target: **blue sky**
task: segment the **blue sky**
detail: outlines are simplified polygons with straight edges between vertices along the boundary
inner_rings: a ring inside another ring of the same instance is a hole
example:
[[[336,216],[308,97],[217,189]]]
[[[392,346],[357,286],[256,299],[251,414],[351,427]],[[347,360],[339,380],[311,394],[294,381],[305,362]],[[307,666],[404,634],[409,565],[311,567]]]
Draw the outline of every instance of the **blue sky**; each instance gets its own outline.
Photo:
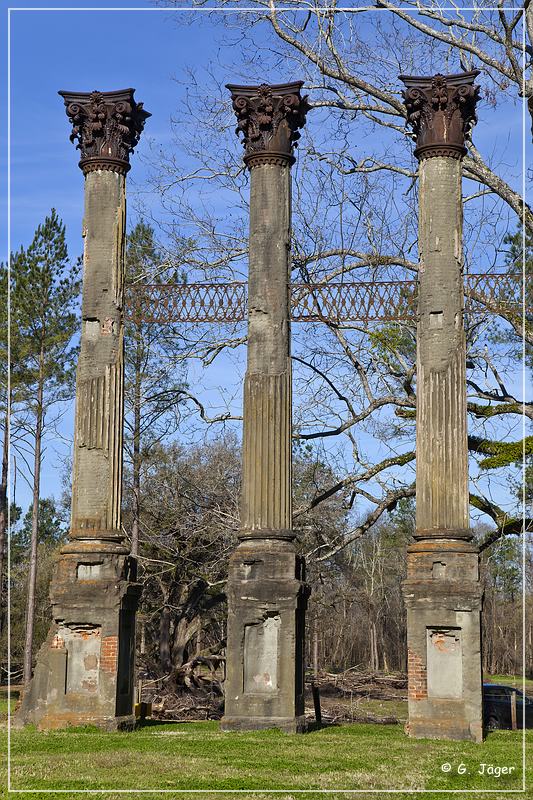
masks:
[[[178,107],[184,89],[172,78],[183,77],[186,67],[201,72],[220,47],[223,35],[217,25],[201,12],[195,12],[198,23],[183,22],[188,15],[135,0],[90,0],[70,4],[87,6],[140,7],[138,11],[75,10],[47,11],[43,1],[31,4],[43,10],[11,10],[11,246],[27,242],[36,226],[54,204],[66,224],[73,255],[80,249],[80,232],[83,201],[83,178],[77,167],[77,154],[68,138],[70,130],[58,89],[107,90],[132,86],[136,88],[136,96],[152,114],[132,161],[133,167],[128,179],[131,194],[146,181],[147,169],[142,156],[148,153],[150,140],[164,147],[170,136],[169,124],[172,113]],[[482,152],[496,151],[514,167],[520,157],[519,144],[522,121],[519,104],[506,111],[500,107],[495,114],[485,107],[475,130],[475,142]],[[0,232],[0,248],[6,253],[5,227]],[[234,79],[232,75],[221,74],[221,83]],[[6,150],[3,146],[1,164],[6,165]],[[54,6],[69,5],[59,0]]]
[[[108,90],[133,86],[137,97],[152,114],[146,128],[146,134],[161,142],[168,134],[170,113],[179,101],[179,91],[172,79],[180,60],[190,64],[201,56],[197,36],[177,37],[167,12],[41,11],[14,11],[11,16],[12,140],[11,166],[12,208],[12,243],[25,241],[53,203],[66,224],[73,254],[80,250],[80,231],[83,206],[83,177],[77,166],[78,155],[69,139],[70,128],[58,89],[89,91],[93,89]],[[146,176],[140,156],[148,144],[144,136],[133,158],[129,184],[142,183]]]
[[[132,86],[136,97],[152,115],[131,161],[132,168],[128,176],[129,222],[131,226],[134,195],[145,188],[148,167],[142,156],[148,154],[150,141],[163,146],[170,136],[170,117],[180,102],[181,88],[173,78],[181,75],[185,66],[200,70],[205,65],[206,53],[212,54],[212,31],[209,25],[184,26],[178,31],[177,13],[151,8],[145,11],[11,11],[11,250],[30,243],[34,230],[53,205],[65,223],[70,254],[74,259],[82,250],[81,229],[83,210],[83,176],[77,165],[79,154],[69,140],[70,127],[58,89],[89,91],[95,89],[104,91]],[[60,494],[59,456],[68,451],[69,442],[50,436],[42,474],[42,495]],[[18,478],[16,501],[26,509],[30,501],[29,488]],[[59,429],[67,440],[72,435],[73,413],[68,409]],[[213,402],[223,366],[217,365],[206,379],[206,386],[213,387]],[[7,227],[2,226],[0,244],[3,254],[8,252]],[[146,3],[132,1],[122,5],[147,7]],[[6,196],[2,193],[4,219]],[[2,148],[4,167],[6,149]]]
[[[194,17],[134,0],[112,2],[88,0],[82,6],[135,7],[145,10],[46,11],[44,3],[32,2],[43,10],[12,10],[10,15],[11,163],[11,248],[29,244],[36,227],[54,205],[65,223],[71,257],[81,254],[81,223],[83,211],[83,176],[77,166],[78,153],[69,140],[70,128],[58,90],[88,91],[97,89],[105,91],[133,86],[137,97],[152,115],[132,159],[132,169],[127,178],[130,202],[140,195],[157,210],[157,203],[146,191],[151,143],[164,149],[170,141],[170,118],[183,100],[184,87],[173,79],[184,77],[186,68],[200,74],[222,45],[224,35],[219,26],[200,11]],[[492,153],[509,165],[510,180],[519,188],[522,119],[519,103],[494,109],[485,105],[475,132],[475,142],[482,153]],[[64,439],[50,440],[42,476],[43,496],[60,493],[58,454],[68,453],[73,424],[71,410],[65,416],[61,428]],[[244,354],[242,347],[236,359],[218,362],[203,375],[205,397],[214,403],[220,391],[232,391],[224,385],[226,371],[243,372]],[[17,502],[26,508],[31,496],[20,480],[17,487]],[[245,81],[243,74],[220,73],[220,84]],[[7,227],[0,226],[0,245],[3,254],[8,254]],[[6,127],[2,128],[1,167],[6,167]],[[238,37],[233,34],[236,42],[232,58],[238,64],[239,57]],[[271,83],[288,78],[282,73],[268,76]],[[2,216],[7,218],[6,193],[2,192]],[[237,412],[241,395],[237,392],[233,407]],[[7,24],[7,14],[2,14],[3,35]],[[242,150],[235,139],[236,158]],[[192,373],[199,379],[201,374],[195,365]],[[0,89],[5,102],[6,82]],[[263,76],[249,75],[250,83]],[[56,1],[55,7],[70,4]]]

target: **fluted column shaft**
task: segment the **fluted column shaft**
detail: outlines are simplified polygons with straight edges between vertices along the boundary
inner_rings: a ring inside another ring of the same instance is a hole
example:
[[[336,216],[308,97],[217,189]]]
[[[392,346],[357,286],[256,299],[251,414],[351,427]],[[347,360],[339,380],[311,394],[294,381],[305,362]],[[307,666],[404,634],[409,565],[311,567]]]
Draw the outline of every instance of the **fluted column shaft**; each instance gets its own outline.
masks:
[[[125,222],[126,204],[124,175],[113,171],[100,170],[89,172],[85,178],[85,208],[83,226],[84,247],[81,344],[77,372],[72,508],[71,538],[121,537],[122,432],[123,428],[123,387],[124,377],[122,304],[123,298]]]
[[[243,476],[241,516],[242,531],[291,530],[291,381],[289,309],[290,245],[290,164],[284,162],[277,164],[258,164],[251,169],[250,208],[250,234],[248,344],[247,369],[244,387]]]
[[[409,735],[417,737],[482,740],[482,727],[480,610],[482,600],[478,553],[469,526],[465,332],[463,327],[462,220],[461,161],[466,152],[465,138],[475,120],[475,106],[480,89],[474,83],[477,72],[443,76],[402,78],[408,89],[404,93],[407,117],[416,135],[416,154],[419,159],[419,255],[417,356],[416,513],[415,541],[407,547],[407,577],[402,586],[407,612]]]
[[[465,341],[463,322],[462,226],[461,160],[448,157],[434,157],[421,160],[419,176],[419,256],[417,354],[417,423],[416,522],[417,534],[466,531],[469,526],[468,503],[467,416],[466,408]]]

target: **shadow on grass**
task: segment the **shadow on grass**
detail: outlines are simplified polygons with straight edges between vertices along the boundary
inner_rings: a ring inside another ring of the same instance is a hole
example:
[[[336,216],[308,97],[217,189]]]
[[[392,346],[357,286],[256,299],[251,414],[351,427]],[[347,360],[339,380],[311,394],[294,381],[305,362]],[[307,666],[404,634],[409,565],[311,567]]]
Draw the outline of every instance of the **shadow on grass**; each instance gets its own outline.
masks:
[[[171,720],[145,719],[143,720],[138,720],[136,724],[136,730],[142,730],[147,729],[152,730],[170,726],[182,726],[184,727],[198,724],[200,722],[218,723],[218,720]],[[303,735],[315,733],[332,728],[337,728],[341,727],[339,723],[335,722],[325,722],[319,723],[313,721],[308,723],[307,728]],[[269,730],[275,730],[275,726],[273,728]],[[254,733],[254,731],[249,732]]]
[[[199,722],[206,722],[206,720],[162,720],[149,718],[137,721],[135,726],[136,730],[148,728],[156,728],[173,725],[174,726],[180,725],[181,726],[185,726],[198,723]],[[214,722],[211,720],[207,720],[207,722]]]
[[[315,721],[316,722],[310,722],[307,727],[306,733],[309,734],[314,733],[331,728],[336,728],[340,727],[339,723],[335,722],[323,722],[319,723]]]

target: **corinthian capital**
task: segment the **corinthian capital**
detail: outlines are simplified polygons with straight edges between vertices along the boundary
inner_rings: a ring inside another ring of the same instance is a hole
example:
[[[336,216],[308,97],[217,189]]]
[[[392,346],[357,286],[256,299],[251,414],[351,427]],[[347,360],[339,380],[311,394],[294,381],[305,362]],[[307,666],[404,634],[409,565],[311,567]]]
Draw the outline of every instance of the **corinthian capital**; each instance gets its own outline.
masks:
[[[245,150],[244,160],[248,167],[266,163],[292,164],[294,160],[293,149],[300,136],[299,129],[305,125],[306,114],[310,107],[307,101],[307,97],[300,94],[304,82],[295,82],[278,85],[240,86],[228,84],[226,88],[231,92],[234,110],[238,121],[236,133],[242,133]]]
[[[119,172],[124,174],[130,169],[129,158],[138,142],[146,120],[151,114],[145,111],[142,103],[136,103],[133,97],[135,90],[130,88],[111,92],[76,93],[65,91],[58,92],[64,99],[67,115],[73,126],[70,138],[71,142],[78,141],[76,146],[81,152],[80,167],[85,174],[91,171],[103,169]]]
[[[438,156],[460,159],[467,153],[464,143],[466,137],[477,120],[475,111],[479,93],[479,86],[473,84],[480,71],[473,71],[450,75],[437,74],[429,77],[411,76],[399,76],[407,88],[402,92],[407,112],[407,122],[412,128],[416,136],[416,145],[415,154],[419,159]]]

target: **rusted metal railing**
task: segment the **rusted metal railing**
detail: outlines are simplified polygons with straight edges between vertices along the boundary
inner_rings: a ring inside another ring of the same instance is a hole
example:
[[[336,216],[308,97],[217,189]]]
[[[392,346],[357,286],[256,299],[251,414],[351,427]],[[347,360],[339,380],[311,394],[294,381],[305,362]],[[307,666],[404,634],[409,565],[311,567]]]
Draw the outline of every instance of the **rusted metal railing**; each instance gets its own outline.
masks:
[[[291,285],[291,321],[321,321],[333,323],[404,321],[413,320],[416,315],[416,281],[339,282],[310,284],[296,283]],[[246,282],[214,284],[154,284],[129,287],[126,297],[125,312],[127,319],[160,324],[181,323],[228,323],[246,320],[247,309]],[[509,274],[470,274],[465,277],[465,307],[467,312],[481,311],[485,308],[493,312],[515,309],[518,313],[522,300],[522,276]]]

